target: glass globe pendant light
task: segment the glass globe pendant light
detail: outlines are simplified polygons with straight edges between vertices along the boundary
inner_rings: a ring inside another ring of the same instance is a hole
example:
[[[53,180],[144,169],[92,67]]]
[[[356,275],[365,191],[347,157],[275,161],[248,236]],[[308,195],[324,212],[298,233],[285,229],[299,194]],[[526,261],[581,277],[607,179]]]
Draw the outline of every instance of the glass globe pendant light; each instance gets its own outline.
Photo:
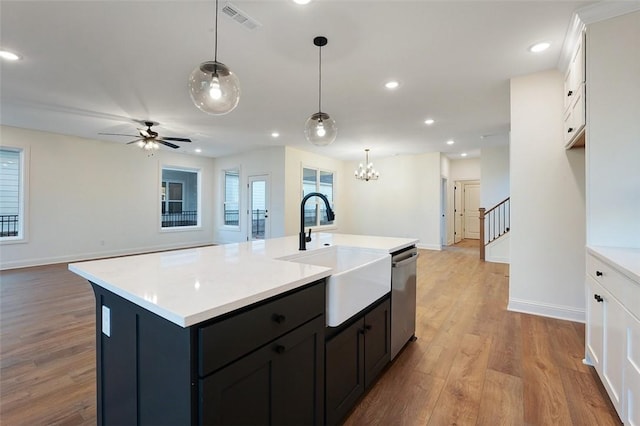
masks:
[[[225,65],[217,60],[218,22],[218,0],[216,0],[215,5],[216,9],[215,16],[215,41],[214,60],[203,62],[194,69],[189,78],[189,90],[192,101],[199,109],[206,113],[213,115],[223,115],[228,113],[235,109],[239,102],[240,94],[239,81],[236,75]]]
[[[311,115],[307,120],[305,124],[305,135],[308,141],[317,146],[325,146],[330,144],[335,141],[337,134],[337,127],[335,121],[326,113],[321,111],[321,86],[322,82],[321,71],[321,48],[327,44],[327,38],[322,36],[314,37],[313,44],[319,47],[319,93],[318,112]]]

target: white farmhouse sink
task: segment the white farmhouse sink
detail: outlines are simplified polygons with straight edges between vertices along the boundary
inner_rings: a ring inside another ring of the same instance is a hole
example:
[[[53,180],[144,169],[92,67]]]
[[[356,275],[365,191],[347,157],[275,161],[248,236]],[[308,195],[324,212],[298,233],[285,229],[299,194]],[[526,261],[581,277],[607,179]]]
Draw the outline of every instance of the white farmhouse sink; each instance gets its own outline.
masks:
[[[390,292],[391,286],[391,257],[389,253],[383,251],[341,246],[333,246],[280,258],[283,260],[333,268],[332,275],[327,279],[326,290],[326,322],[328,326],[334,327],[339,325],[381,297]]]

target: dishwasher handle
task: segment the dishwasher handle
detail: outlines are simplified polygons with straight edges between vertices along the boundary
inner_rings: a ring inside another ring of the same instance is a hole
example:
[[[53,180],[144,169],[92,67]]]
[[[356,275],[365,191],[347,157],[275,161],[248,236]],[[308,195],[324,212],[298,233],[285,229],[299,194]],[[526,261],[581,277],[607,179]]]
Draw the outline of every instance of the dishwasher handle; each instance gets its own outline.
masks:
[[[416,261],[419,255],[419,253],[412,253],[410,257],[401,261],[397,262],[392,262],[392,267],[394,268],[403,266]]]

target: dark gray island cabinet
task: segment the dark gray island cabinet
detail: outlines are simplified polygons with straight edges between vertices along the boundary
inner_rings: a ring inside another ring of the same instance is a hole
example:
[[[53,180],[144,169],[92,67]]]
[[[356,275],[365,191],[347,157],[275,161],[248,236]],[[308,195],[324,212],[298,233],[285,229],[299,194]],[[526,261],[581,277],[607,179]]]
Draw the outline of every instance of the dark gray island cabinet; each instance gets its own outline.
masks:
[[[98,425],[151,425],[242,424],[321,425],[324,421],[325,280],[321,280],[236,310],[227,314],[186,327],[182,327],[92,282],[96,298],[96,317]]]

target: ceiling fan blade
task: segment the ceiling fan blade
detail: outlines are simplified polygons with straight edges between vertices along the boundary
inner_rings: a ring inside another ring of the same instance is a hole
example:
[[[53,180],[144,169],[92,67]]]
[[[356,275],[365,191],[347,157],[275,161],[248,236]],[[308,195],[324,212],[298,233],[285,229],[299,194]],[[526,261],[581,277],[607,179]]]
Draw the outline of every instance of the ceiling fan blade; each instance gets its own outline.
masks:
[[[160,140],[168,141],[187,142],[191,142],[191,140],[186,138],[165,137],[161,137]]]
[[[163,141],[164,140],[157,139],[156,142],[164,145],[175,149],[179,148],[179,146],[169,142]]]
[[[144,140],[141,138],[137,138],[139,139],[136,139],[132,141],[127,143],[127,144],[131,144]]]
[[[134,137],[138,137],[138,135],[121,134],[107,133],[97,133],[100,135],[110,135],[123,136]]]

